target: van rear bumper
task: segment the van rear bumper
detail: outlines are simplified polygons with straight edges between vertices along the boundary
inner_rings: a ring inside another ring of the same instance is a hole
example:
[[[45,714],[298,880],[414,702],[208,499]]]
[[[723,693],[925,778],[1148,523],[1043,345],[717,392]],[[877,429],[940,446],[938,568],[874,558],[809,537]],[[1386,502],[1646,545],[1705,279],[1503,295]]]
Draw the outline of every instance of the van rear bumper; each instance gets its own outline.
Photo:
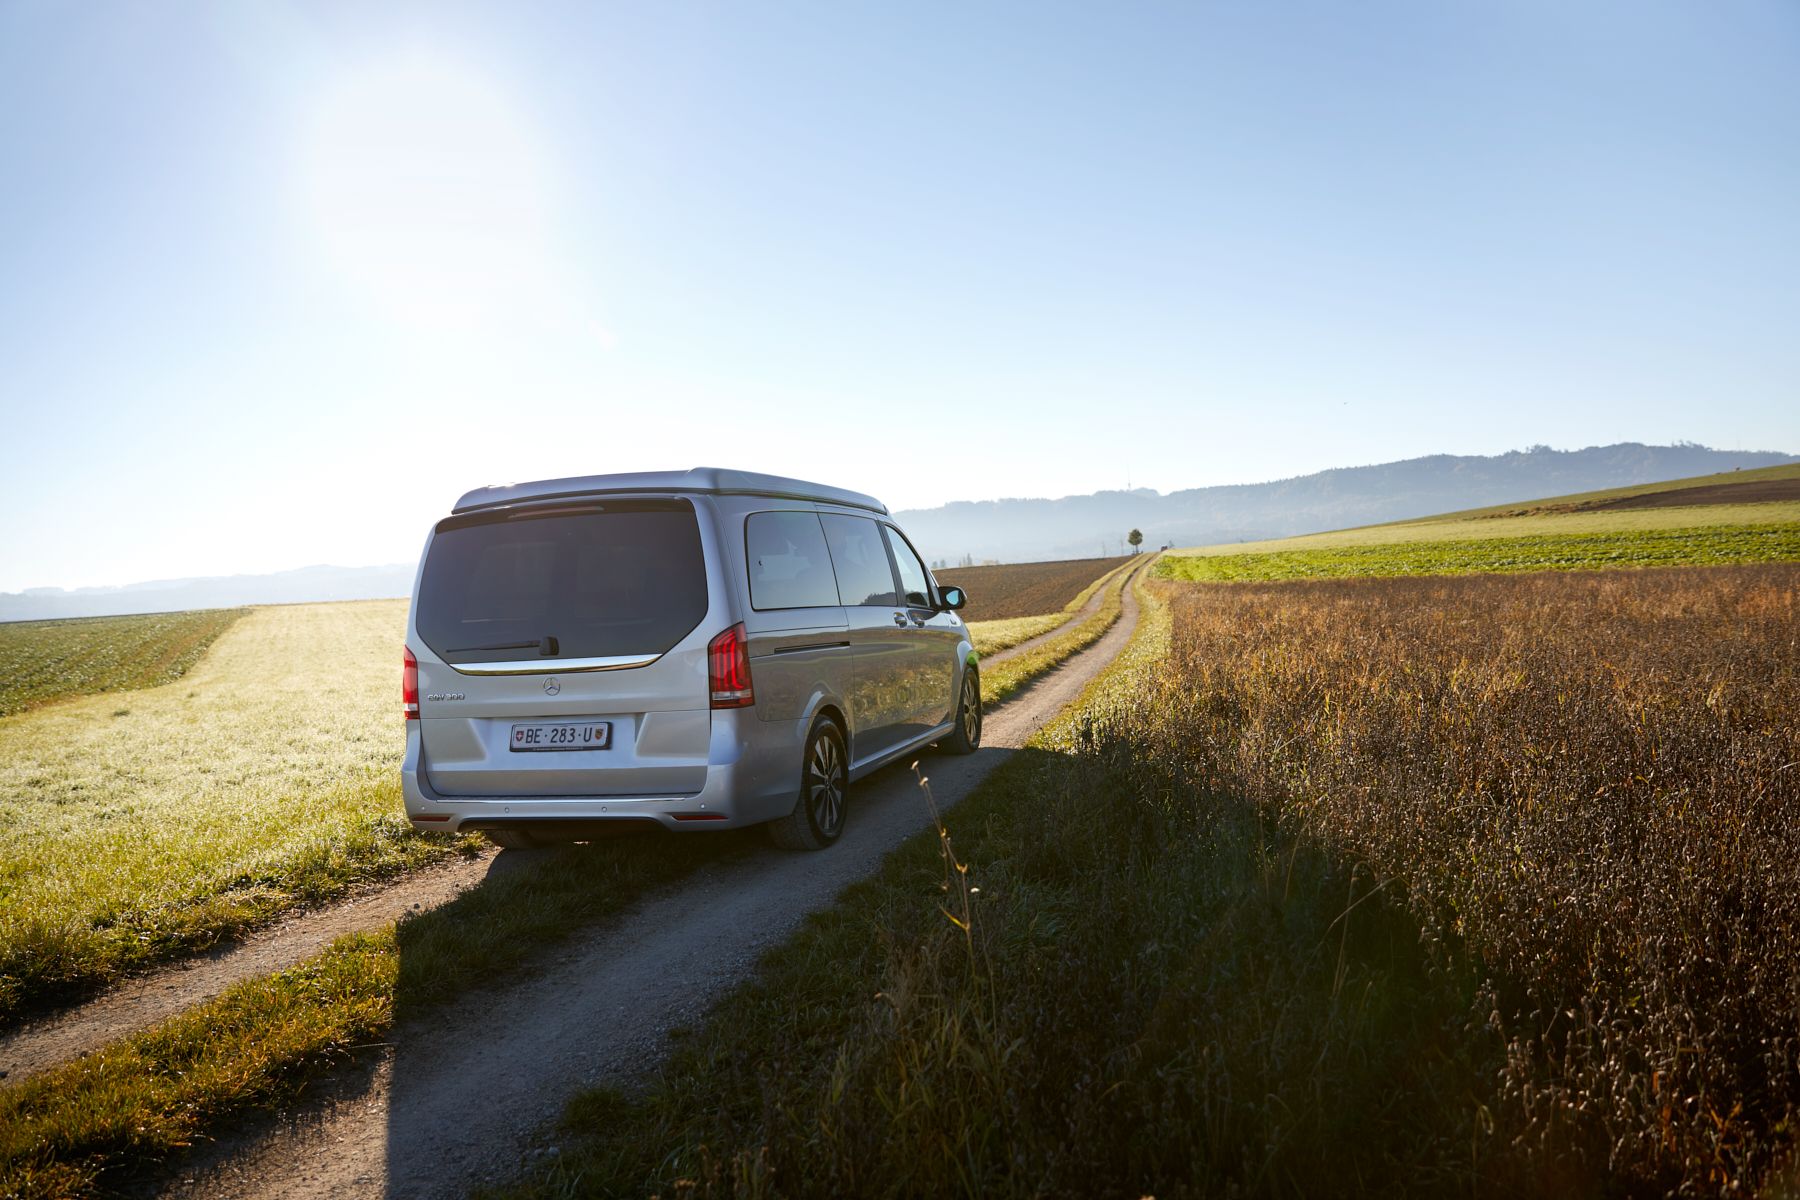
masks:
[[[448,832],[515,829],[560,835],[563,840],[585,840],[653,822],[672,832],[741,828],[789,814],[797,796],[804,729],[801,722],[766,722],[757,720],[752,709],[713,711],[711,747],[704,785],[696,792],[635,795],[575,796],[444,796],[431,787],[419,730],[411,721],[401,775],[405,808],[415,830]]]

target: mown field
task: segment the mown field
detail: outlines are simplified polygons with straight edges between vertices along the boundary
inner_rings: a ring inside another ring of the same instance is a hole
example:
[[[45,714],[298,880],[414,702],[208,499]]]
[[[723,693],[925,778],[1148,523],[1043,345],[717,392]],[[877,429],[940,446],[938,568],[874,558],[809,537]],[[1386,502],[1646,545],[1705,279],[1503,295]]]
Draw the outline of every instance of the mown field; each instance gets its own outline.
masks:
[[[1122,566],[1122,558],[1100,558],[1094,559],[941,569],[932,572],[942,585],[962,587],[970,599],[960,615],[972,623],[1057,614],[1105,574]]]
[[[0,625],[0,716],[80,695],[144,689],[170,683],[184,675],[222,632],[250,610],[239,608],[174,613],[6,623]]]
[[[260,608],[236,620],[186,676],[157,688],[81,698],[0,719],[0,1021],[103,983],[135,964],[192,952],[287,907],[333,896],[357,878],[404,869],[450,852],[448,840],[415,835],[401,813],[397,769],[405,743],[397,698],[405,600]],[[71,621],[39,643],[57,645],[100,623]]]
[[[921,837],[765,961],[760,978],[733,995],[641,1094],[592,1090],[569,1108],[561,1156],[510,1195],[680,1195],[1618,1196],[1792,1194],[1800,1104],[1800,688],[1800,565],[1641,571],[1231,584],[1161,583],[1128,659],[1074,712],[945,817],[943,837]]]
[[[1190,581],[1252,581],[1353,576],[1415,576],[1746,563],[1800,560],[1800,522],[1762,525],[1727,525],[1605,533],[1570,532],[1496,538],[1423,541],[1164,558],[1157,566],[1160,577]]]

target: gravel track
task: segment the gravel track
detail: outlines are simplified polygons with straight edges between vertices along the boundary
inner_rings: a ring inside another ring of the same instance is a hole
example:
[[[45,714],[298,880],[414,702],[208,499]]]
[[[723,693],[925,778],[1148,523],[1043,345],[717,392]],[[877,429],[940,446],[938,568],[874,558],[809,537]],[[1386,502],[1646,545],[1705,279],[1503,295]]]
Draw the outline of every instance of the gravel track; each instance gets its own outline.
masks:
[[[391,1031],[387,1043],[313,1088],[312,1098],[294,1111],[252,1117],[209,1149],[196,1151],[181,1171],[153,1194],[199,1200],[295,1200],[318,1197],[432,1198],[463,1195],[474,1185],[512,1179],[554,1144],[544,1138],[573,1091],[596,1082],[630,1086],[668,1053],[670,1029],[698,1024],[722,991],[752,974],[758,955],[790,934],[809,912],[828,907],[844,887],[877,871],[884,856],[929,822],[909,761],[890,766],[851,787],[849,825],[830,852],[798,855],[747,841],[743,852],[709,864],[576,935],[527,971],[463,996]],[[952,805],[1079,693],[1122,650],[1136,626],[1138,604],[1127,589],[1121,618],[1098,643],[1072,657],[987,716],[982,751],[964,758],[925,752],[919,761],[940,807]],[[491,870],[507,870],[549,851],[511,851],[438,873],[439,903]],[[396,888],[368,898],[364,921],[313,936],[297,960],[337,933],[386,921],[417,902]],[[79,1009],[61,1021],[97,1030],[106,1018]],[[271,934],[261,962],[275,963],[282,937]]]

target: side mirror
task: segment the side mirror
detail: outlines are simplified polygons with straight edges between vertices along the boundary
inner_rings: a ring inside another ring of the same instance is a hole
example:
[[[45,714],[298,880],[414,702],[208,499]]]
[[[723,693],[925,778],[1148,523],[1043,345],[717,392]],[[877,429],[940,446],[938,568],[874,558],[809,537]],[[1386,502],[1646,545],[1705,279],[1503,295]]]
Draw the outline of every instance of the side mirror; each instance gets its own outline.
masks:
[[[941,589],[942,607],[947,610],[960,610],[966,604],[966,596],[962,589],[958,587],[952,586]]]

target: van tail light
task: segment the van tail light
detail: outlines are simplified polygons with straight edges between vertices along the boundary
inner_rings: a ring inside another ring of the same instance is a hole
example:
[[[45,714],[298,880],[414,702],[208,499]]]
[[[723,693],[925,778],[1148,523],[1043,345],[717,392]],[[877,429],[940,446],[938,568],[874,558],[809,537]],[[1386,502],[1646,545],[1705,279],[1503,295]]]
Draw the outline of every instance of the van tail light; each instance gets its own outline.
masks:
[[[741,622],[713,638],[708,646],[709,680],[711,692],[711,709],[725,709],[747,707],[755,704],[751,679],[745,626]]]
[[[418,720],[420,715],[417,659],[409,648],[402,648],[404,653],[402,690],[404,715],[407,720]]]

